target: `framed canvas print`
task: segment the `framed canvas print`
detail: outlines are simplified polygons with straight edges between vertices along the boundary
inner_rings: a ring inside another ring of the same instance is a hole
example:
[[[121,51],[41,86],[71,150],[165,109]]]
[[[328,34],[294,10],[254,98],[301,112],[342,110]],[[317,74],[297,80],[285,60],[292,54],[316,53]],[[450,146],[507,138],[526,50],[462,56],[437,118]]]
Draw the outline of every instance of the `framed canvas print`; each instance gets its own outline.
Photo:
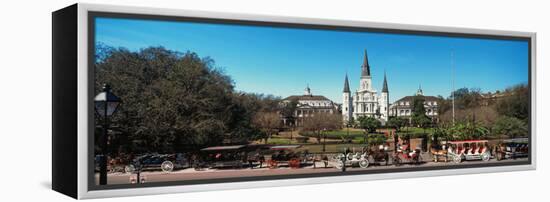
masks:
[[[90,198],[304,184],[527,170],[535,169],[535,33],[316,19],[85,4],[76,4],[53,13],[53,189],[75,198]]]

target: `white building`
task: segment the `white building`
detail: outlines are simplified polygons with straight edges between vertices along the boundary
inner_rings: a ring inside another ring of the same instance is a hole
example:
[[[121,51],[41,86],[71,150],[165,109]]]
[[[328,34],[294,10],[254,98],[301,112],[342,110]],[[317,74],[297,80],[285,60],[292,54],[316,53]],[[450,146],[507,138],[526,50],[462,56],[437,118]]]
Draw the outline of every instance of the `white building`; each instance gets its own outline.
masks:
[[[348,78],[346,73],[343,94],[343,98],[342,111],[344,123],[346,123],[350,120],[358,120],[356,119],[363,116],[376,118],[384,124],[388,120],[389,110],[389,93],[385,74],[381,93],[378,93],[372,84],[372,79],[370,71],[370,67],[366,50],[365,50],[363,63],[361,67],[361,75],[358,89],[353,93],[350,91]]]
[[[424,107],[426,111],[426,115],[431,118],[437,121],[438,112],[439,106],[438,104],[440,100],[438,97],[432,96],[428,96],[424,95],[423,91],[420,86],[415,95],[411,96],[406,96],[394,102],[390,107],[390,111],[389,115],[391,116],[408,118],[410,119],[413,114],[413,104],[415,99],[419,99],[423,100]]]
[[[295,123],[289,122],[284,116],[282,119],[284,125],[290,125],[301,126],[303,122],[303,119],[312,116],[317,113],[325,113],[332,114],[338,112],[338,105],[329,99],[324,96],[320,95],[313,95],[308,85],[305,90],[303,95],[294,95],[287,97],[283,99],[282,104],[284,105],[288,104],[294,100],[297,101],[296,110],[294,111]]]

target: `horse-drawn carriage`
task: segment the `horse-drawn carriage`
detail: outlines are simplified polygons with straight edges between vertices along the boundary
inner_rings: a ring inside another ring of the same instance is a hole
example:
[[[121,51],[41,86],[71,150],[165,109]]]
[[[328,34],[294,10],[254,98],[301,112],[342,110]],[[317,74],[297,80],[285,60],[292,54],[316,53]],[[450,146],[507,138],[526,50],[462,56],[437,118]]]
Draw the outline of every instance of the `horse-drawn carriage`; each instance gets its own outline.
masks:
[[[194,168],[197,170],[201,170],[205,168],[229,168],[227,167],[236,168],[242,168],[247,158],[247,154],[245,150],[246,145],[232,145],[230,146],[216,146],[204,148],[200,150],[201,152],[199,156],[194,159]]]
[[[349,152],[351,153],[344,152],[333,156],[333,163],[335,168],[341,170],[344,166],[349,167],[358,166],[362,168],[367,168],[370,164],[368,160],[368,153],[366,152]]]
[[[434,162],[438,162],[441,161],[442,158],[445,163],[446,161],[447,163],[448,159],[447,145],[443,144],[433,144],[431,148],[430,149],[430,153],[432,154],[432,158]]]
[[[295,151],[302,146],[300,145],[277,145],[269,147],[270,154],[272,152],[271,159],[267,160],[267,164],[269,168],[277,168],[283,165],[286,165],[291,168],[299,168],[306,164],[313,163],[314,159],[313,155],[306,151],[305,152]]]
[[[393,156],[392,163],[397,166],[399,166],[403,164],[404,163],[411,163],[417,165],[423,162],[420,148],[411,149],[409,144],[404,144],[406,145],[398,146],[397,151],[395,151]]]
[[[124,167],[125,172],[135,172],[136,170],[155,169],[159,169],[166,173],[171,172],[175,169],[180,168],[186,168],[190,166],[188,159],[186,155],[182,153],[172,154],[167,154],[149,153],[138,156],[132,160],[133,161]]]
[[[382,164],[388,165],[389,161],[388,147],[383,145],[379,145],[378,149],[370,149],[365,147],[361,149],[361,152],[356,152],[347,150],[343,153],[338,154],[333,156],[333,160],[335,168],[340,169],[344,166],[351,167],[357,166],[361,168],[367,168],[371,163]]]
[[[528,157],[529,151],[529,143],[528,138],[514,138],[516,139],[511,139],[505,140],[501,143],[496,146],[495,151],[495,155],[497,160],[499,161],[505,159],[511,159]]]
[[[368,159],[370,163],[371,164],[375,164],[380,165],[385,164],[383,165],[388,165],[390,160],[390,154],[389,147],[386,145],[380,145],[379,144],[378,149],[367,149]]]
[[[464,160],[478,160],[489,161],[491,157],[490,149],[489,149],[487,140],[467,140],[465,141],[444,141],[443,144],[447,146],[447,151],[446,156],[456,163],[460,163]]]

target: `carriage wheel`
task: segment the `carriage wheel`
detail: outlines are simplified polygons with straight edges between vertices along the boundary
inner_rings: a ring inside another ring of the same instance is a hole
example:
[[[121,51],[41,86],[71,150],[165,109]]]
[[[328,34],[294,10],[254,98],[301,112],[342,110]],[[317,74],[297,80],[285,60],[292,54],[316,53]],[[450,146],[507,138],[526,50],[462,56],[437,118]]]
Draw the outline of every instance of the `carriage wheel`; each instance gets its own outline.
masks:
[[[174,168],[174,164],[170,161],[165,161],[161,164],[161,168],[163,172],[167,173],[172,172]]]
[[[135,170],[135,166],[131,164],[129,165],[128,165],[124,167],[124,171],[127,173],[133,173]]]
[[[335,168],[341,170],[343,168],[344,164],[342,161],[337,161],[335,165]]]
[[[452,157],[453,158],[453,162],[456,163],[461,163],[462,161],[462,159],[460,155],[457,155]]]
[[[490,160],[490,156],[489,153],[485,152],[487,153],[483,153],[481,157],[483,161],[489,161]]]
[[[359,161],[359,166],[362,168],[367,168],[369,165],[369,161],[367,159],[363,159]]]

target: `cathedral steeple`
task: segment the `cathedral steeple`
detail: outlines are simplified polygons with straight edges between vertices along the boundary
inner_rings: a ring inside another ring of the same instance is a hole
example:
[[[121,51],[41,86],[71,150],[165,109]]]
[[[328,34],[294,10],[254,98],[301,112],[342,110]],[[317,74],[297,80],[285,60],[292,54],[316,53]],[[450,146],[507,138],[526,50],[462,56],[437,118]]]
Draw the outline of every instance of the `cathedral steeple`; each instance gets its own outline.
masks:
[[[361,76],[371,76],[370,71],[370,66],[368,62],[367,50],[365,48],[364,53],[364,59],[363,63],[361,67],[362,69]]]
[[[344,87],[343,92],[345,93],[349,93],[350,91],[348,77],[346,73]]]
[[[388,93],[388,87],[387,83],[386,74],[384,71],[384,78],[382,92]]]

